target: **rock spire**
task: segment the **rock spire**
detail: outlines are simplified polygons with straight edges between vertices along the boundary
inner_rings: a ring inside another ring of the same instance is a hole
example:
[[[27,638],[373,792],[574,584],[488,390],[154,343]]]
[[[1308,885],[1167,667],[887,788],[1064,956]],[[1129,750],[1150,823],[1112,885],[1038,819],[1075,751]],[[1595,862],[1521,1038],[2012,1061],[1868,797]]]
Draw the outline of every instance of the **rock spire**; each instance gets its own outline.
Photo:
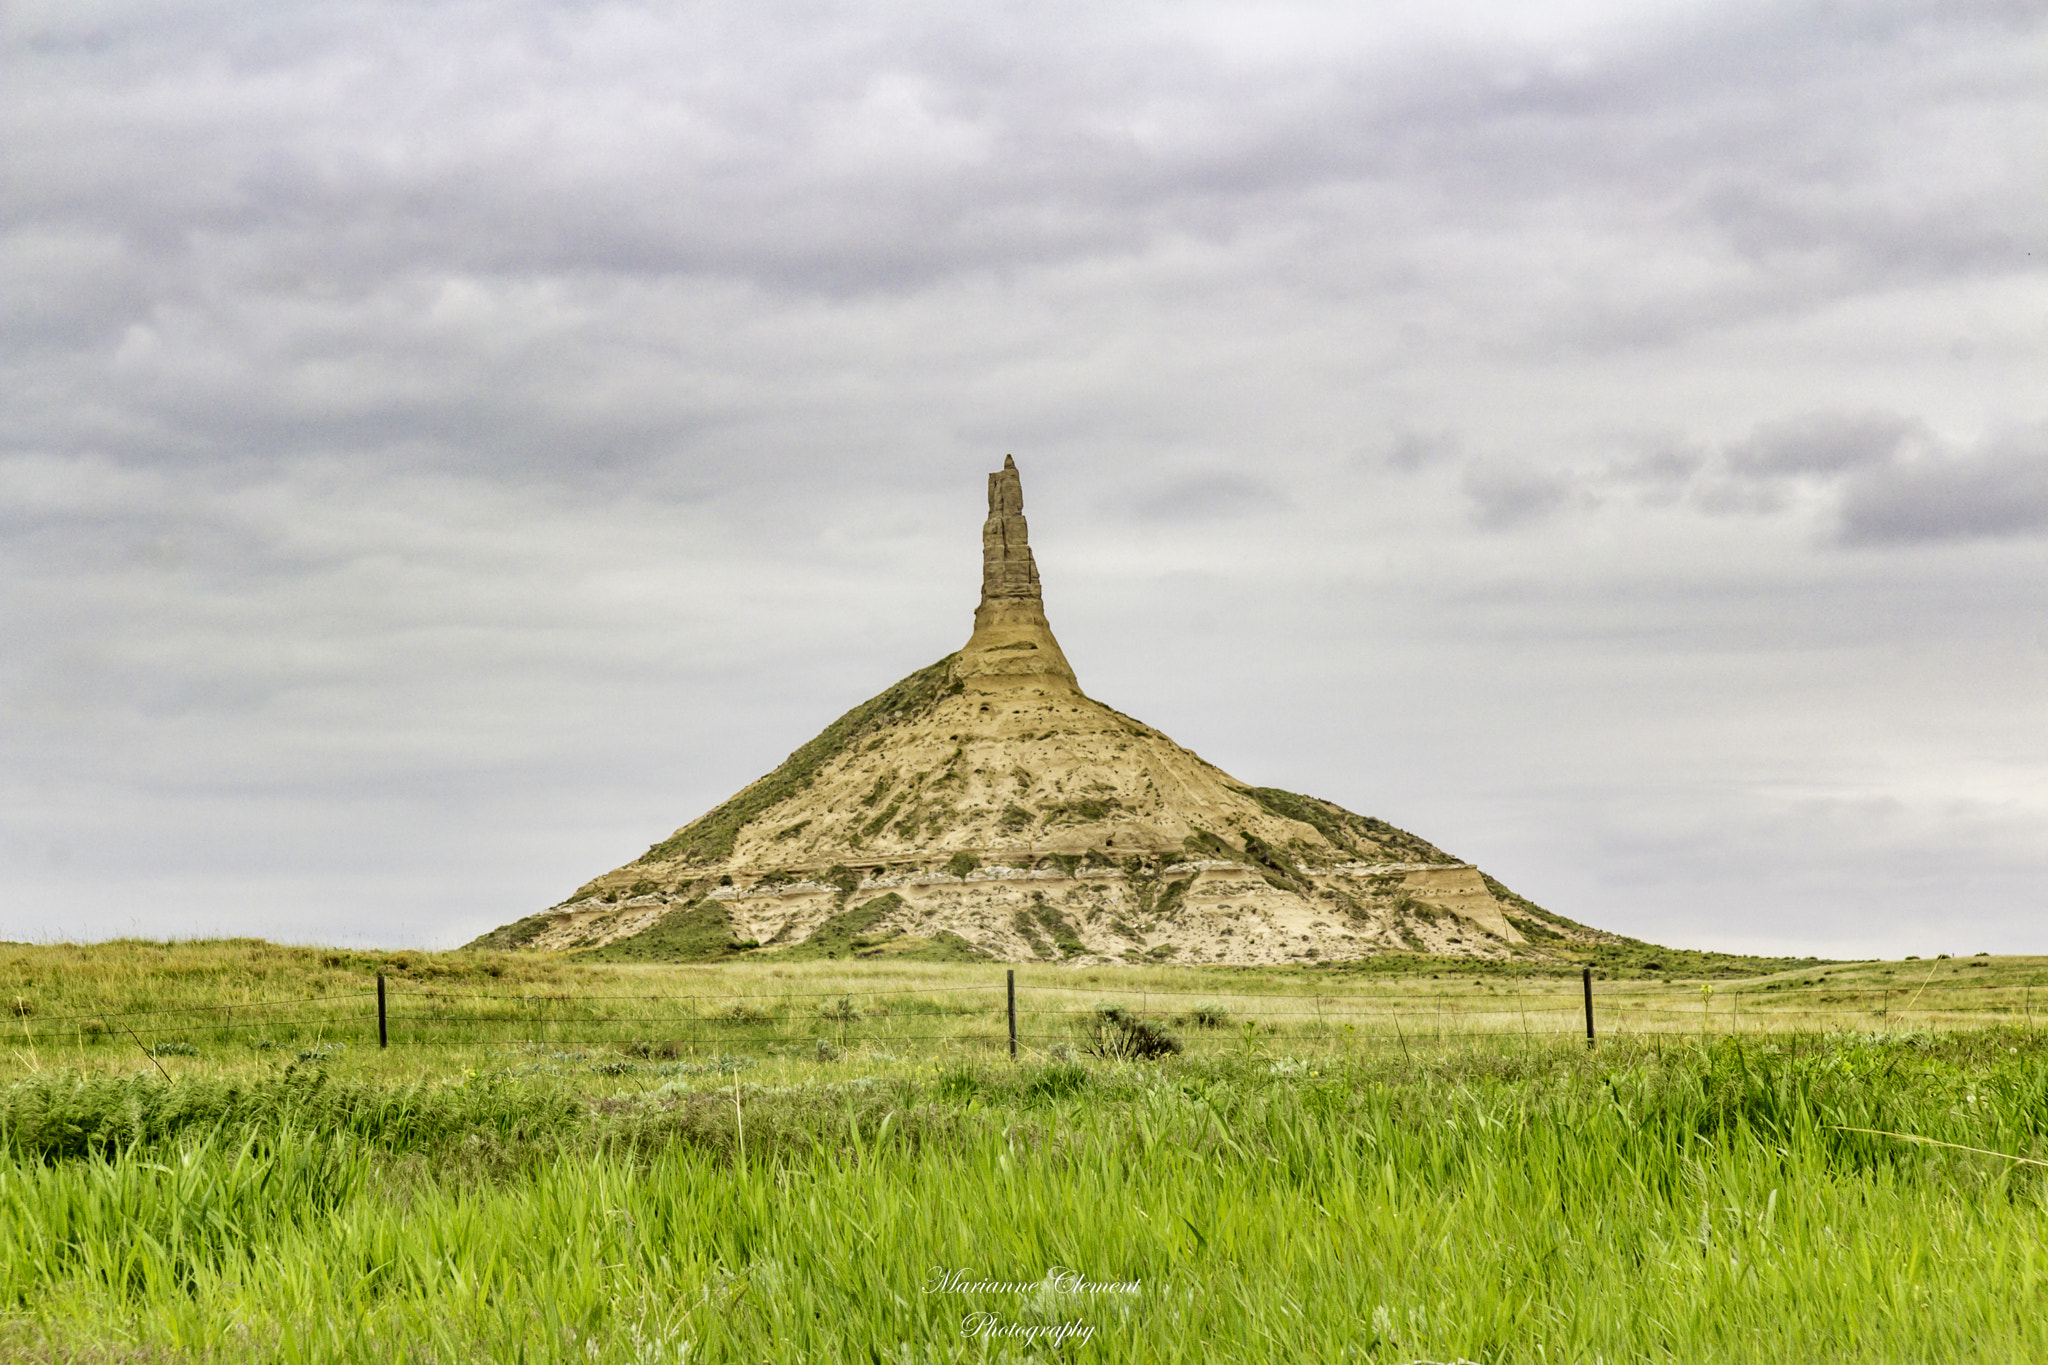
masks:
[[[983,529],[983,577],[982,600],[984,605],[994,598],[1026,598],[1036,601],[1042,600],[1038,573],[1028,543],[1028,528],[1022,509],[1021,479],[1012,456],[1006,455],[1003,468],[988,476],[989,513]]]
[[[1040,691],[1079,692],[1078,681],[1052,633],[1044,611],[1039,576],[1029,547],[1020,476],[1013,457],[1006,456],[1002,469],[988,475],[989,513],[983,529],[983,584],[973,634],[959,655],[957,675],[973,690],[985,692],[1032,688]]]

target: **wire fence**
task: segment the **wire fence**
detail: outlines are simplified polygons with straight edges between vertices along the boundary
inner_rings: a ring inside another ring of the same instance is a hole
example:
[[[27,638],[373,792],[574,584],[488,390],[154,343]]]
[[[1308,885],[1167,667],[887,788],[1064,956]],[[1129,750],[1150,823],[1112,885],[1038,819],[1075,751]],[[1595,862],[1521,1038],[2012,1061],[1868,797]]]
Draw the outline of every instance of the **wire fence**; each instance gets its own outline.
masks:
[[[1218,984],[1200,989],[1107,988],[1069,975],[1021,982],[1013,969],[982,983],[767,991],[750,982],[711,993],[526,991],[490,992],[384,979],[356,992],[20,1017],[21,1039],[31,1047],[138,1045],[157,1056],[196,1052],[204,1045],[313,1050],[338,1044],[414,1047],[516,1044],[614,1048],[627,1055],[675,1058],[755,1050],[953,1048],[974,1051],[1051,1051],[1101,1036],[1106,1008],[1172,1031],[1191,1050],[1257,1038],[1300,1045],[1416,1047],[1642,1036],[1924,1031],[1994,1025],[2034,1025],[2031,987],[1918,983],[1864,988],[1826,981],[1774,982],[1736,987],[1677,988],[1653,982],[1531,981],[1333,983],[1295,992]]]

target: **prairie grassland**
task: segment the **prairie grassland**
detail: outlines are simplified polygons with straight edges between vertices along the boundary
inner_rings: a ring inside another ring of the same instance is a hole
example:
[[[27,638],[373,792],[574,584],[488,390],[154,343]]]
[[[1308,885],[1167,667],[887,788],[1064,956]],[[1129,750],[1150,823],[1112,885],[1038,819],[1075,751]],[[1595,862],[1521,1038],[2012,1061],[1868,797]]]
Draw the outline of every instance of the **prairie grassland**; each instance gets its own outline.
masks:
[[[356,952],[231,941],[0,946],[0,1080],[50,1066],[117,1073],[148,1064],[174,1076],[270,1066],[306,1050],[352,1051],[352,1064],[401,1077],[473,1066],[517,1049],[687,1061],[731,1053],[770,1066],[792,1058],[804,1075],[822,1054],[863,1051],[904,1058],[1007,1056],[1005,968],[998,964],[756,960],[717,965],[600,964],[547,955],[482,952]],[[1447,959],[1407,959],[1405,971],[1199,968],[1162,966],[1018,967],[1018,1033],[1025,1058],[1056,1059],[1085,1042],[1095,1011],[1110,1003],[1161,1022],[1192,1055],[1280,1049],[1310,1055],[1452,1047],[1475,1041],[1525,1047],[1584,1034],[1582,988],[1576,975]],[[2048,958],[1829,963],[1711,982],[1648,975],[1595,981],[1598,1036],[1921,1031],[2035,1023],[2036,994],[2048,1016]],[[390,1051],[376,1059],[376,977],[385,975]]]
[[[2048,1037],[2026,1023],[2034,961],[1840,964],[1738,985],[1638,982],[1648,1023],[1587,1048],[1563,1028],[1520,1027],[1519,1010],[1546,1000],[1576,1027],[1578,981],[1457,975],[1447,963],[1396,979],[1125,969],[1074,972],[1032,1003],[1058,1007],[1012,1065],[974,969],[848,964],[652,969],[467,954],[378,956],[398,1004],[429,985],[486,998],[441,1041],[363,1036],[364,971],[355,956],[241,944],[0,949],[26,1024],[0,1104],[0,1358],[59,1361],[1480,1361],[1970,1361],[2048,1359],[2048,1185],[2048,1058]],[[229,1019],[146,1058],[137,1033],[83,1031],[90,1010],[247,1007],[270,998],[356,1001],[329,1034],[258,1048]],[[1186,1050],[1150,1063],[1092,1056],[1085,1027],[1105,999],[1170,1026]],[[675,1005],[618,1037],[574,1038],[573,1001]],[[1390,1039],[1335,1015],[1345,985],[1401,1023]],[[555,1019],[486,1016],[521,995],[549,996]],[[1721,1026],[1731,992],[1752,1029]],[[690,1021],[753,1033],[681,1036]],[[972,996],[972,1016],[934,1012]],[[1847,1005],[1839,1023],[1798,1024]]]

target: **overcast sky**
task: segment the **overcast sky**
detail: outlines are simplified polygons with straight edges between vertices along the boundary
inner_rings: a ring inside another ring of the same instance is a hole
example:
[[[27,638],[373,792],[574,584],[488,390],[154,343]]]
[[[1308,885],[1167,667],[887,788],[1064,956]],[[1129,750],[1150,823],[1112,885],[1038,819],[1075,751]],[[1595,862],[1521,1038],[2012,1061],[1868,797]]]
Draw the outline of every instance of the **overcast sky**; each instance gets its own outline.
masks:
[[[766,771],[842,711],[964,643],[976,599],[985,473],[1017,455],[1051,619],[1089,694],[1157,726],[1245,781],[1309,792],[1414,830],[1568,917],[1675,945],[1840,956],[2048,949],[2048,3],[1784,3],[714,4],[10,0],[0,104],[0,938],[255,934],[286,941],[445,947],[557,901]]]

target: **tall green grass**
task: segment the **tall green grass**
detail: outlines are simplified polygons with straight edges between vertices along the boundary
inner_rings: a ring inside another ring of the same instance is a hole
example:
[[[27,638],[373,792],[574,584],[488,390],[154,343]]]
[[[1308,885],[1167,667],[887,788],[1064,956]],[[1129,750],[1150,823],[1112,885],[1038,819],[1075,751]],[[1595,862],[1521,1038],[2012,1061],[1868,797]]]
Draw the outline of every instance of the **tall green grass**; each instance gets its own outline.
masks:
[[[1423,1058],[1214,1055],[1153,1064],[925,1065],[788,1085],[758,1085],[743,1069],[579,1095],[548,1075],[474,1074],[397,1086],[297,1074],[254,1082],[43,1076],[0,1090],[0,1353],[26,1359],[533,1361],[905,1361],[1057,1358],[1162,1361],[1974,1361],[2048,1359],[2048,1208],[2039,1168],[1847,1130],[1874,1127],[2039,1158],[2048,1139],[2048,1044],[2021,1029],[1908,1037],[1811,1039],[1799,1050],[1757,1041],[1479,1049]],[[1078,1324],[1091,1334],[1059,1343],[964,1335],[977,1312],[1002,1325]],[[1056,1266],[1138,1293],[1063,1294],[1043,1282]],[[934,1274],[1039,1287],[933,1294]]]

